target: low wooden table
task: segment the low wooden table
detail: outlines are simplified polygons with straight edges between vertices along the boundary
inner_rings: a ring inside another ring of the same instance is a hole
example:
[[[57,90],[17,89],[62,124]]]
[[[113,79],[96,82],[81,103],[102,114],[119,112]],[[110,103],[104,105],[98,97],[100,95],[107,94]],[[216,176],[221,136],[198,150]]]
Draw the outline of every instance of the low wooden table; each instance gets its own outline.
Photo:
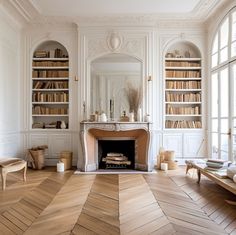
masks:
[[[198,181],[196,182],[200,183],[201,178],[201,174],[205,175],[207,178],[211,179],[211,180],[227,190],[236,195],[236,183],[234,183],[232,179],[228,178],[223,179],[219,177],[214,174],[214,171],[210,171],[205,169],[206,165],[207,164],[193,164],[193,168],[197,169]],[[229,204],[236,205],[236,201],[230,201],[226,200]]]

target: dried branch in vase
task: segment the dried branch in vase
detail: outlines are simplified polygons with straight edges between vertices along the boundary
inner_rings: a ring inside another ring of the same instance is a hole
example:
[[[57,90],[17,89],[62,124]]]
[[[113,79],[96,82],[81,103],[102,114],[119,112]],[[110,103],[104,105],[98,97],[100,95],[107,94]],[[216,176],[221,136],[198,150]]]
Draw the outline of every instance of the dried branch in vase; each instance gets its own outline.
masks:
[[[141,106],[142,98],[142,86],[136,87],[130,83],[128,83],[126,90],[127,99],[128,99],[130,113],[131,112],[137,113],[138,108]]]

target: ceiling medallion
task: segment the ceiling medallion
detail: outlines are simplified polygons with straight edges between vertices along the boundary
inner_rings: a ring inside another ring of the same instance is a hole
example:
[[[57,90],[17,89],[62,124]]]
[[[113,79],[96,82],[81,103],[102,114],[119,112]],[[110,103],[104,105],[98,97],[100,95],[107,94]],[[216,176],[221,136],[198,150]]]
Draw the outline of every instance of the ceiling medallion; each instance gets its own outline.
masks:
[[[110,33],[110,34],[107,39],[107,44],[109,49],[114,52],[120,49],[122,43],[122,39],[120,35],[118,33],[114,32]]]

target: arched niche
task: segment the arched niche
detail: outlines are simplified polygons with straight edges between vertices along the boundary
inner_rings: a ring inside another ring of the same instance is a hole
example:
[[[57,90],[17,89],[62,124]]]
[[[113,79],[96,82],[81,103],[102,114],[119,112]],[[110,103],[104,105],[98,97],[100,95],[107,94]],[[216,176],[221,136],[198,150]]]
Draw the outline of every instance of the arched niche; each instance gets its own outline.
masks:
[[[166,50],[165,53],[165,57],[171,57],[188,58],[201,58],[201,53],[198,47],[193,43],[189,41],[178,41],[173,43],[172,43],[168,45]]]
[[[38,51],[47,51],[48,53],[48,58],[55,58],[55,51],[56,49],[60,49],[61,51],[61,57],[64,58],[64,57],[67,58],[69,57],[68,51],[67,50],[60,42],[52,40],[49,40],[42,42],[34,49],[33,56],[35,56],[35,52]],[[57,57],[59,57],[58,55]]]

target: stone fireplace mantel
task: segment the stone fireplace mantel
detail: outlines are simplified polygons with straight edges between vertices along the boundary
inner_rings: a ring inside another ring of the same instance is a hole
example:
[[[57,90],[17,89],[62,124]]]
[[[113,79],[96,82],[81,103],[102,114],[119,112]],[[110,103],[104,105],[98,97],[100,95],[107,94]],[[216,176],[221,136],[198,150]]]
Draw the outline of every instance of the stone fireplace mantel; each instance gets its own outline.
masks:
[[[150,131],[150,123],[144,122],[80,122],[80,134],[82,146],[83,158],[83,171],[93,171],[98,169],[98,140],[102,139],[111,140],[120,140],[131,139],[135,140],[135,169],[138,170],[151,171],[151,166],[149,158]]]

